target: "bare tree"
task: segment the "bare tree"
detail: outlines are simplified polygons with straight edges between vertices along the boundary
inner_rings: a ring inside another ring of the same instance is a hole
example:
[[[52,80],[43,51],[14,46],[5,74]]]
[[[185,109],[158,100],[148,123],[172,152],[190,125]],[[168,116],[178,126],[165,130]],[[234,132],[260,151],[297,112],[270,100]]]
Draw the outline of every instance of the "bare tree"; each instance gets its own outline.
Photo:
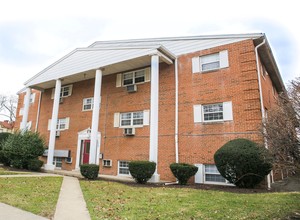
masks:
[[[5,117],[9,119],[9,121],[14,121],[16,117],[17,99],[17,97],[15,96],[10,96],[0,95],[0,115]]]
[[[300,122],[300,77],[291,81],[289,86],[287,92],[279,95],[278,101],[276,107],[268,111],[267,119],[263,123],[262,129],[262,133],[266,140],[270,150],[274,154],[275,158],[275,165],[278,167],[289,170],[293,169],[300,166],[300,136],[299,132]]]

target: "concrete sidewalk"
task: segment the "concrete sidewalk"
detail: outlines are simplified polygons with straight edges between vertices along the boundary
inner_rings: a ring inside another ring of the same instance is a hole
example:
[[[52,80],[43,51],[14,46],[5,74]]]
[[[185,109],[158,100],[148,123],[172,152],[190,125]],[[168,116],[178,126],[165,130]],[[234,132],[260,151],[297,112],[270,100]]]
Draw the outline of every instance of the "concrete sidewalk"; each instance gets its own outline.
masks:
[[[59,197],[57,204],[55,213],[54,218],[54,220],[71,220],[69,219],[91,220],[90,215],[86,206],[86,203],[83,196],[78,179],[73,177],[65,176],[64,177]]]
[[[0,219],[7,220],[48,220],[47,218],[39,216],[29,212],[19,209],[9,205],[3,204],[5,203],[0,203]]]

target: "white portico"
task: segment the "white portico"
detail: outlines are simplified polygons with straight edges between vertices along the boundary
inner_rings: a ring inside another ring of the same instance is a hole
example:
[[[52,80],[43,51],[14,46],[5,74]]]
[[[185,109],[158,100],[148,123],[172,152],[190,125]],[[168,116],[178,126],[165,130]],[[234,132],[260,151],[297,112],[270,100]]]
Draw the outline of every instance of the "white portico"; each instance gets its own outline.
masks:
[[[53,157],[55,149],[57,127],[60,101],[62,94],[62,86],[88,79],[95,78],[93,101],[92,119],[90,123],[91,127],[78,133],[75,169],[78,169],[82,161],[82,144],[84,140],[90,140],[89,164],[99,164],[99,157],[101,145],[101,131],[99,131],[100,114],[101,100],[102,76],[150,66],[151,74],[150,121],[149,159],[149,160],[158,163],[158,125],[159,103],[159,63],[164,62],[171,65],[175,56],[163,47],[159,45],[148,45],[146,46],[110,48],[112,47],[100,48],[86,48],[76,49],[29,80],[25,84],[27,88],[26,93],[26,97],[30,96],[30,88],[34,88],[42,91],[54,87],[54,94],[51,123],[48,150],[47,164],[45,164],[45,169],[51,170],[55,168],[53,164]],[[29,106],[29,101],[25,98],[24,112],[21,129],[25,129],[24,124],[26,125],[28,116]],[[159,181],[159,175],[157,169],[151,181],[155,182]]]

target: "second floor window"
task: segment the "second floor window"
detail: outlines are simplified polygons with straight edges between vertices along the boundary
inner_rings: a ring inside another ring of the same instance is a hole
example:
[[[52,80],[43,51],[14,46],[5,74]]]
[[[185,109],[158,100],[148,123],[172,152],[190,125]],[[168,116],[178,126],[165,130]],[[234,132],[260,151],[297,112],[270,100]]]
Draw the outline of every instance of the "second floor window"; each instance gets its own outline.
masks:
[[[120,116],[120,126],[122,127],[126,127],[126,126],[130,127],[139,125],[143,125],[143,112],[141,111],[142,112],[137,112],[121,113]]]
[[[94,106],[93,102],[94,102],[93,96],[92,98],[84,98],[83,101],[83,109],[81,110],[85,111],[92,110],[93,108],[93,104]]]
[[[124,73],[123,78],[123,85],[125,86],[127,85],[131,85],[144,82],[145,80],[145,71],[144,69],[142,70],[134,71],[132,72]]]

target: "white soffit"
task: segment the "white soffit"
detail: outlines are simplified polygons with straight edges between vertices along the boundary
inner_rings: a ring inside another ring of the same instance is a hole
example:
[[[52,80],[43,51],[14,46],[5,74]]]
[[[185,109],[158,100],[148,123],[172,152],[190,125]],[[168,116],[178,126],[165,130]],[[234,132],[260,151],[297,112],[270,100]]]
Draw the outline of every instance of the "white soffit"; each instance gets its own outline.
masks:
[[[106,72],[111,71],[115,71],[110,67],[114,64],[123,63],[126,61],[133,60],[139,58],[142,60],[143,57],[147,56],[147,60],[151,61],[149,55],[159,53],[158,49],[163,48],[159,46],[148,46],[146,47],[135,47],[127,48],[129,47],[109,48],[85,48],[77,49],[62,58],[58,61],[36,75],[30,79],[24,84],[27,86],[33,86],[56,79],[74,75],[84,72],[102,67],[108,67]],[[136,63],[139,61],[135,61]]]

